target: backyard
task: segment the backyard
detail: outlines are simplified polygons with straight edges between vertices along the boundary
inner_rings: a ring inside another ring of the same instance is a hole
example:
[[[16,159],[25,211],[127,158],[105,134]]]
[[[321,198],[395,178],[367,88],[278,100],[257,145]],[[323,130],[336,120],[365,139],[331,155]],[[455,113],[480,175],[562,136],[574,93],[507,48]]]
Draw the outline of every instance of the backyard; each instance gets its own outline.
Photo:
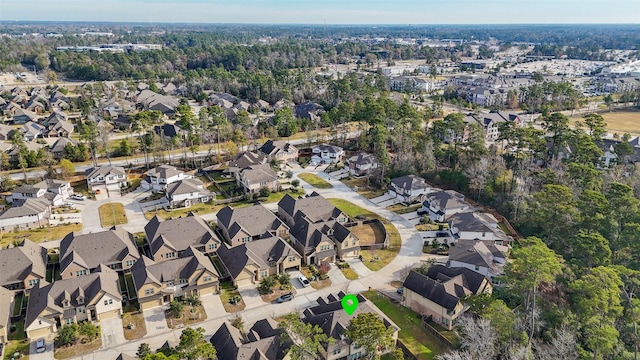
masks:
[[[319,189],[328,189],[333,187],[330,183],[325,180],[314,174],[308,173],[302,173],[298,175],[299,178],[308,183],[312,186]]]
[[[422,320],[418,314],[403,306],[392,302],[385,296],[377,292],[365,292],[364,294],[367,299],[371,301],[387,316],[400,327],[398,339],[415,355],[418,360],[429,360],[433,359],[438,355],[447,352],[447,348],[431,334],[422,327]]]
[[[112,202],[107,204],[101,205],[99,208],[99,214],[102,228],[109,228],[116,225],[126,224],[128,221],[125,213],[124,204],[116,202]]]
[[[50,240],[57,240],[61,239],[70,232],[80,231],[82,228],[82,224],[69,224],[67,225],[61,225],[53,227],[49,227],[30,230],[15,231],[4,233],[0,241],[0,247],[4,248],[4,247],[15,242],[22,242],[25,238],[37,243]]]

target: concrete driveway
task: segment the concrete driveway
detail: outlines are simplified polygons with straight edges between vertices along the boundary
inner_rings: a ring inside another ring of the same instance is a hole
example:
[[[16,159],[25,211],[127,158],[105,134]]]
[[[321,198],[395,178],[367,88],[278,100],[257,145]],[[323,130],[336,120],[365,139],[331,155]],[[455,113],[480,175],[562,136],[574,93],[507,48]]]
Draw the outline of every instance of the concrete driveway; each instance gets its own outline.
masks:
[[[30,345],[29,356],[30,359],[39,360],[54,360],[54,346],[53,342],[54,338],[54,335],[49,335],[45,340],[45,351],[41,353],[36,353],[36,342],[39,338],[33,340]],[[13,354],[6,354],[6,352],[4,356]]]
[[[151,336],[159,334],[165,332],[170,328],[168,328],[163,307],[158,307],[142,311],[147,331],[147,336]]]
[[[251,308],[261,306],[265,304],[260,295],[255,285],[248,285],[240,288],[238,290],[241,295],[244,302],[245,302],[246,308]]]
[[[204,295],[200,297],[201,302],[204,309],[206,313],[208,318],[217,318],[226,315],[226,312],[223,305],[219,295],[209,294],[211,295]]]
[[[102,343],[104,348],[109,348],[118,345],[123,344],[127,341],[124,336],[124,331],[121,318],[113,318],[109,319],[100,321],[101,332],[102,336]]]

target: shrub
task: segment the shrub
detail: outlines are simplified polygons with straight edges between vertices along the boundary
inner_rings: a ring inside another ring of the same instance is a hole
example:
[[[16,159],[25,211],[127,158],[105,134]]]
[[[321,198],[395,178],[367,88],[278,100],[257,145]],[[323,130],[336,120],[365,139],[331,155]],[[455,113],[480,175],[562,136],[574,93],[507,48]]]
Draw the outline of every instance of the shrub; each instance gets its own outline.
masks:
[[[267,276],[262,279],[258,288],[259,292],[262,294],[268,294],[272,293],[272,287],[275,286],[276,281],[275,276]]]
[[[169,310],[171,314],[174,318],[181,318],[184,306],[182,302],[176,299],[172,300],[169,305]]]
[[[59,329],[57,335],[55,339],[55,344],[58,346],[64,346],[73,344],[76,342],[77,338],[78,325],[74,323],[72,324],[65,325]]]
[[[89,342],[90,342],[98,338],[100,334],[100,328],[92,323],[87,321],[80,324],[78,331],[79,334],[87,338]]]

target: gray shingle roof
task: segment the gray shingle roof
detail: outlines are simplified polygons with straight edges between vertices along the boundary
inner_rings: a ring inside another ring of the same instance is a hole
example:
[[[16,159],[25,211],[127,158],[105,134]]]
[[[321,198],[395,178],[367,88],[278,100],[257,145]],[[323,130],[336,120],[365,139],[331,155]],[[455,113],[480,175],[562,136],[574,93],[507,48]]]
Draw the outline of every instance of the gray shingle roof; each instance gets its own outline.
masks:
[[[305,198],[295,199],[288,194],[283,197],[278,204],[279,208],[294,219],[299,211],[301,212],[313,222],[326,221],[337,218],[342,212],[322,196],[315,192]]]
[[[12,314],[12,309],[11,307],[14,295],[13,291],[8,290],[1,286],[0,287],[0,328],[8,326],[11,314]]]
[[[31,273],[35,274],[44,280],[46,276],[47,250],[43,247],[27,239],[25,239],[21,245],[13,248],[0,250],[0,286],[4,286],[10,284],[23,281]]]
[[[191,247],[186,252],[181,258],[156,263],[152,260],[144,256],[134,264],[131,270],[136,289],[140,289],[145,284],[153,283],[159,285],[166,282],[171,281],[177,284],[180,279],[188,279],[195,273],[202,270],[206,270],[218,277],[218,274],[211,261],[207,256]]]
[[[471,205],[464,200],[464,195],[452,190],[448,190],[444,191],[435,191],[427,194],[425,203],[429,202],[436,207],[443,210],[462,207],[466,206],[471,207]]]
[[[171,184],[167,185],[166,193],[171,197],[179,195],[194,193],[199,193],[200,196],[203,196],[211,194],[209,190],[204,187],[202,181],[196,178],[191,178],[178,181]]]
[[[145,228],[145,233],[153,254],[159,248],[163,241],[168,241],[174,246],[176,251],[186,250],[190,246],[196,246],[207,243],[212,239],[218,243],[220,243],[219,239],[204,220],[197,216],[190,214],[188,216],[176,219],[162,221],[156,216],[149,221]]]
[[[283,152],[296,151],[295,146],[285,141],[279,141],[268,140],[264,144],[260,149],[263,153],[272,156],[276,155],[278,152],[283,151]]]
[[[283,222],[278,218],[269,210],[261,204],[235,209],[229,206],[222,209],[217,213],[217,225],[228,229],[231,237],[235,236],[240,229],[242,229],[252,236],[260,236],[267,232],[273,235],[278,235],[273,232],[283,225]],[[234,228],[233,224],[239,225]]]
[[[291,255],[300,255],[285,241],[277,237],[272,237],[248,242],[244,244],[230,248],[226,243],[216,252],[233,278],[237,277],[247,265],[253,264],[257,265],[260,269],[266,269]]]
[[[377,163],[377,159],[375,155],[366,153],[360,153],[357,155],[355,155],[349,158],[348,161],[349,164],[356,164],[360,165],[373,164]]]
[[[290,346],[290,342],[284,341],[280,337],[282,330],[277,328],[275,321],[270,320],[260,320],[250,329],[247,335],[247,341],[243,343],[243,337],[239,330],[232,326],[228,322],[224,322],[213,335],[210,341],[215,348],[219,359],[235,359],[258,360],[280,360],[284,358],[286,351]]]
[[[240,171],[240,176],[247,185],[252,184],[268,183],[273,182],[277,180],[277,173],[273,170],[269,164],[259,164],[257,165],[252,165],[241,170]]]
[[[505,260],[507,256],[508,247],[493,244],[485,241],[465,240],[458,240],[455,246],[450,247],[449,252],[449,261],[455,261],[476,266],[486,267],[489,268],[492,273],[497,275],[503,272]]]
[[[395,178],[390,181],[394,184],[399,188],[407,190],[417,190],[429,188],[429,186],[423,178],[413,175],[408,175],[396,178]]]
[[[32,289],[30,294],[25,323],[25,327],[28,327],[47,307],[59,313],[63,314],[63,302],[66,296],[74,308],[80,305],[77,300],[80,294],[84,296],[84,304],[88,304],[95,297],[102,292],[106,293],[117,300],[122,300],[119,289],[118,276],[116,272],[102,265],[99,272],[91,273],[89,275],[67,280],[58,280],[51,284],[45,286]]]
[[[155,176],[160,178],[164,178],[164,179],[179,175],[180,174],[184,172],[180,170],[179,170],[174,167],[169,165],[163,164],[153,169],[149,170],[147,174],[151,176]]]
[[[28,198],[18,206],[11,207],[1,214],[0,215],[0,219],[7,219],[40,214],[46,211],[50,204],[47,199],[39,198]]]
[[[140,257],[132,234],[123,229],[112,229],[107,231],[87,234],[79,234],[69,233],[61,240],[60,247],[60,267],[62,271],[73,261],[78,261],[78,256],[90,270],[96,268],[101,264],[108,264],[113,262],[122,261],[128,254],[137,259]]]
[[[264,164],[267,162],[267,158],[265,154],[261,152],[245,151],[236,156],[235,159],[229,162],[229,167],[245,168],[254,165]]]
[[[99,176],[116,175],[125,175],[126,173],[123,167],[113,166],[100,166],[102,167],[91,168],[86,171],[87,178],[94,178]]]
[[[433,265],[428,271],[426,276],[415,271],[411,271],[403,284],[404,288],[414,292],[423,297],[424,297],[449,310],[453,310],[462,298],[466,296],[476,294],[482,291],[483,280],[487,280],[484,276],[466,268],[450,268],[440,265]]]

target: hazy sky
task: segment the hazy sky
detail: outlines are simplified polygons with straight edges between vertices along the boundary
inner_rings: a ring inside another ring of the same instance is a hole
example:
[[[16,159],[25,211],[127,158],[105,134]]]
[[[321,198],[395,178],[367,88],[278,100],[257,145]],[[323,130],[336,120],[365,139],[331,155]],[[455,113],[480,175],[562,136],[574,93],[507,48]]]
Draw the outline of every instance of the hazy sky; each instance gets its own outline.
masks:
[[[640,0],[339,0],[99,0],[0,0],[0,20],[103,21],[234,23],[383,24],[485,24],[534,23],[640,23]]]

